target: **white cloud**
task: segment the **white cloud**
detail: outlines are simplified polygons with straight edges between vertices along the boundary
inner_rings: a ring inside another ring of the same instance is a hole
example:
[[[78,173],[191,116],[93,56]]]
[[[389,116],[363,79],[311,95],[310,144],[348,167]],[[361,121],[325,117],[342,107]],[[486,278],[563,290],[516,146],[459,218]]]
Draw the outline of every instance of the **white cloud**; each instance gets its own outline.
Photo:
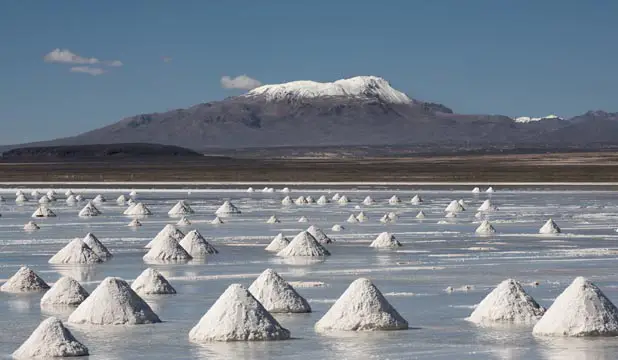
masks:
[[[44,62],[57,63],[80,64],[95,64],[99,63],[99,60],[95,58],[86,58],[78,55],[74,53],[67,49],[61,49],[57,48],[44,56]]]
[[[85,73],[94,76],[103,75],[106,71],[103,69],[94,67],[86,66],[79,66],[75,67],[71,67],[70,70],[72,72],[81,73]]]
[[[168,56],[164,56],[163,58],[162,56],[162,59],[164,63],[168,63],[172,61],[172,58]]]
[[[232,78],[229,76],[223,76],[220,81],[223,88],[230,89],[237,89],[250,90],[255,88],[261,86],[261,82],[246,75],[242,75]]]
[[[108,66],[115,67],[119,67],[123,66],[123,63],[121,61],[117,60],[113,60],[109,61],[105,61],[104,64]]]

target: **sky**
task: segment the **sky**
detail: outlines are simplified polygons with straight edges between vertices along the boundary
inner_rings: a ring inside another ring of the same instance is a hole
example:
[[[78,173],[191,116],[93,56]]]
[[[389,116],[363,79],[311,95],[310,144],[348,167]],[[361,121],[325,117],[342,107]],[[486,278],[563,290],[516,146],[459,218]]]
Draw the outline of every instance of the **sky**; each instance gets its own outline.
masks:
[[[64,1],[4,0],[0,12],[0,144],[12,144],[73,135],[107,125],[131,115],[169,110],[238,95],[254,86],[298,80],[330,81],[358,75],[376,75],[387,79],[393,87],[416,99],[441,103],[460,113],[501,114],[511,116],[542,116],[553,113],[567,118],[592,110],[618,111],[618,21],[618,0],[323,0],[301,1],[279,0],[174,1],[152,0]]]

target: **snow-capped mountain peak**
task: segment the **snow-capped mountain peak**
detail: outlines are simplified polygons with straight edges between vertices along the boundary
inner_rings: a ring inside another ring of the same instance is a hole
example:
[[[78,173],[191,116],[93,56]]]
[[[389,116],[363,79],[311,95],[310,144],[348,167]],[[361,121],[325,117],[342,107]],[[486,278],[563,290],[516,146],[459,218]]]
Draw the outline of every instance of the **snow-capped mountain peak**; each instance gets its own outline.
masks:
[[[261,86],[250,91],[243,96],[264,96],[267,100],[271,101],[287,99],[295,99],[325,97],[334,96],[342,96],[362,98],[377,98],[383,101],[391,103],[409,103],[413,101],[403,93],[391,87],[389,83],[384,79],[376,76],[358,76],[350,78],[338,80],[334,82],[296,81],[286,83]]]
[[[537,122],[543,120],[550,120],[555,119],[560,120],[564,120],[564,119],[556,115],[553,114],[542,117],[529,117],[525,116],[516,118],[513,120],[518,123],[524,123]]]

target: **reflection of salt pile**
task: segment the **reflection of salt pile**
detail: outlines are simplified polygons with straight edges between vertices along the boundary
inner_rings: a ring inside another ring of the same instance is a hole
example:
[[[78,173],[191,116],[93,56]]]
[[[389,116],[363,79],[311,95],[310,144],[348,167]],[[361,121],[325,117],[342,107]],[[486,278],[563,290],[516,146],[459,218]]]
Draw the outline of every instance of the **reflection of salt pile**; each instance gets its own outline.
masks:
[[[282,233],[278,233],[273,239],[270,243],[265,249],[266,251],[277,252],[278,252],[285,248],[290,242],[286,237],[284,237]]]
[[[550,218],[540,229],[539,232],[541,234],[556,234],[561,233],[561,230],[555,222]]]
[[[291,205],[293,202],[290,196],[286,196],[285,198],[284,196],[284,200],[283,198],[281,202],[282,204],[283,205]]]
[[[103,260],[87,245],[80,238],[75,238],[49,259],[48,263],[53,264],[93,264],[103,262]]]
[[[417,194],[416,196],[415,194],[413,198],[412,196],[411,203],[413,205],[418,205],[422,203],[423,201],[423,199]]]
[[[368,220],[368,218],[362,210],[356,217],[356,220],[359,222],[363,222],[367,220]]]
[[[421,209],[418,214],[416,216],[417,219],[423,219],[427,216],[425,214]]]
[[[217,216],[212,220],[209,222],[213,225],[219,225],[224,223],[224,221]]]
[[[480,193],[480,188],[478,187],[474,187],[472,191],[472,193]]]
[[[68,318],[68,323],[102,325],[131,325],[155,323],[162,322],[145,301],[131,289],[128,283],[119,278],[109,277],[103,280],[84,302],[82,302],[74,312]]]
[[[534,335],[563,336],[613,336],[618,335],[618,310],[599,288],[583,277],[577,277],[557,298],[533,329]]]
[[[78,216],[83,217],[91,217],[100,215],[101,213],[95,206],[92,202],[89,201],[85,206],[78,214]]]
[[[280,220],[274,215],[273,215],[265,222],[268,224],[273,224],[280,223]]]
[[[373,200],[371,197],[372,196],[368,196],[363,200],[363,204],[366,205],[372,205],[374,201]]]
[[[26,231],[32,231],[39,230],[40,228],[35,222],[31,221],[29,221],[29,222],[25,224],[23,229]]]
[[[342,196],[337,200],[338,204],[344,205],[348,203],[349,202],[349,198],[348,200],[347,196],[344,195]]]
[[[113,257],[111,253],[107,248],[95,235],[91,233],[87,233],[85,237],[83,238],[83,242],[93,250],[97,256],[98,256],[104,261],[109,259]]]
[[[450,203],[445,209],[444,211],[448,213],[456,213],[460,212],[465,211],[465,209],[458,201],[454,200],[450,202]]]
[[[345,229],[342,225],[338,224],[334,224],[336,225],[333,225],[332,230],[333,231],[339,232]]]
[[[337,193],[330,199],[333,201],[338,201],[341,197],[339,193]]]
[[[301,195],[296,199],[295,199],[294,203],[297,205],[303,205],[308,203],[305,197]]]
[[[127,201],[127,197],[123,194],[119,196],[116,200],[116,202],[120,205],[122,205],[126,203]]]
[[[512,279],[508,279],[501,283],[480,302],[467,320],[479,324],[490,324],[494,322],[506,322],[518,324],[528,324],[536,322],[544,314],[545,309],[538,304],[533,298],[526,293],[521,284]]]
[[[238,208],[229,201],[225,201],[216,211],[215,214],[218,216],[225,216],[233,214],[240,214],[241,212]]]
[[[484,220],[477,228],[475,231],[476,234],[486,235],[495,233],[496,231],[494,227],[486,220]]]
[[[137,219],[133,219],[127,226],[132,227],[138,227],[142,226],[141,222]]]
[[[308,222],[308,220],[305,216],[301,216],[298,220],[299,223],[304,223]]]
[[[379,248],[394,248],[402,246],[400,242],[396,240],[395,236],[387,232],[382,232],[382,233],[378,235],[374,241],[370,244],[370,247]]]
[[[328,237],[321,228],[318,227],[314,225],[311,225],[306,231],[310,233],[317,241],[323,244],[328,244],[333,242],[333,240]]]
[[[153,244],[149,251],[143,256],[143,260],[148,261],[178,261],[191,260],[192,256],[181,246],[178,241],[171,237],[164,237]]]
[[[189,231],[179,243],[180,246],[185,249],[187,253],[193,257],[205,257],[205,256],[218,253],[218,251],[209,243],[205,239],[198,230]]]
[[[303,231],[296,235],[293,239],[286,247],[277,254],[277,256],[287,257],[296,256],[303,256],[314,257],[329,256],[330,252],[323,246],[307,231]]]
[[[27,267],[21,267],[18,271],[1,286],[0,287],[0,291],[9,292],[30,292],[43,291],[49,289],[49,285],[34,272],[34,271]]]
[[[251,285],[248,290],[264,307],[267,311],[275,313],[306,313],[311,312],[311,308],[307,301],[295,291],[295,289],[290,285],[277,273],[271,269],[266,269]]]
[[[478,211],[481,211],[488,212],[497,210],[497,206],[493,205],[490,199],[486,199],[478,209]]]
[[[60,320],[55,317],[50,317],[41,322],[41,323],[30,336],[12,355],[15,358],[19,359],[42,358],[47,359],[52,358],[67,357],[86,356],[90,354],[88,348],[75,339],[71,332],[64,326]]]
[[[289,339],[291,333],[282,327],[262,305],[251,294],[246,288],[239,284],[231,284],[189,333],[189,339],[194,342],[223,341],[258,341],[281,340]]]
[[[151,295],[176,294],[176,290],[171,285],[159,272],[151,268],[146,268],[135,280],[131,285],[131,289],[135,291],[139,295]]]
[[[131,205],[124,211],[124,215],[137,216],[141,216],[152,215],[152,213],[148,208],[147,206],[140,202],[133,205]]]
[[[67,276],[64,276],[54,283],[54,284],[43,296],[40,301],[41,306],[56,305],[60,305],[75,306],[81,304],[89,295],[87,291],[81,286],[79,282],[72,278]]]
[[[187,226],[191,225],[191,222],[184,216],[180,218],[176,224],[178,226]]]
[[[344,330],[353,331],[378,330],[402,330],[408,328],[408,323],[389,303],[371,281],[365,278],[359,278],[353,282],[320,320],[315,325],[315,330],[320,331]]]
[[[56,215],[52,210],[44,206],[39,206],[32,215],[31,217],[37,218],[40,217],[55,217]]]
[[[103,195],[99,194],[92,200],[95,203],[102,203],[107,201],[105,197]]]
[[[15,202],[18,203],[28,202],[28,201],[27,197],[23,194],[20,194],[16,196]]]
[[[322,205],[324,205],[330,202],[329,201],[326,197],[327,196],[322,195],[322,197],[321,195],[319,199],[318,197],[317,204]]]
[[[395,205],[401,203],[401,201],[397,195],[393,195],[389,200],[388,203],[391,205]]]
[[[168,211],[168,215],[171,216],[181,216],[191,214],[195,213],[194,212],[194,210],[185,202],[186,201],[180,200]]]
[[[181,231],[171,224],[164,225],[164,227],[144,248],[151,248],[160,241],[166,238],[172,238],[178,241],[182,240],[184,238],[185,234]]]

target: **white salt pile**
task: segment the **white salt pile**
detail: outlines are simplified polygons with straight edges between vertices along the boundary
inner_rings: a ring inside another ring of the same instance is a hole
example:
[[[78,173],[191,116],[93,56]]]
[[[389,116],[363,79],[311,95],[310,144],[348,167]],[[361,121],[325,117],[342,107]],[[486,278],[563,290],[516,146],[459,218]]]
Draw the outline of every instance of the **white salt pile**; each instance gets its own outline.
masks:
[[[294,202],[293,201],[290,196],[286,196],[285,198],[284,196],[284,200],[283,198],[281,202],[282,204],[283,205],[290,205]]]
[[[408,329],[408,323],[390,304],[384,297],[380,291],[369,279],[363,278],[359,278],[353,282],[320,320],[315,325],[315,331],[365,331],[388,330],[401,330]]]
[[[22,267],[0,287],[0,291],[17,293],[22,292],[34,292],[43,291],[49,289],[49,285],[32,270],[26,266]]]
[[[480,193],[480,188],[478,187],[474,187],[472,191],[472,193]]]
[[[100,215],[101,213],[90,200],[85,206],[78,214],[78,216],[83,217],[91,217]]]
[[[396,240],[395,236],[387,232],[381,232],[376,238],[370,245],[370,247],[379,248],[393,248],[402,247],[401,243],[397,240]]]
[[[89,295],[87,291],[83,288],[79,282],[72,278],[67,276],[64,276],[54,283],[52,287],[44,294],[40,301],[40,305],[43,307],[48,306],[62,305],[67,306],[76,306],[82,303]]]
[[[254,188],[250,187],[248,188],[247,188],[246,192],[249,193],[253,193],[255,191]]]
[[[70,357],[85,356],[89,355],[89,351],[87,347],[75,339],[71,332],[66,328],[58,318],[54,317],[50,317],[41,322],[41,323],[24,343],[12,354],[13,358],[20,359],[29,359],[33,358],[46,359],[64,357]]]
[[[57,195],[56,191],[52,189],[50,190],[45,194],[51,199],[52,199],[56,197]]]
[[[380,218],[380,222],[382,223],[386,223],[384,224],[392,222],[392,219],[387,215],[389,214],[385,214]]]
[[[457,214],[453,212],[449,212],[444,216],[447,218],[453,218],[457,217]]]
[[[229,201],[225,201],[216,211],[215,214],[218,216],[226,216],[234,214],[240,214],[241,212],[240,210]]]
[[[87,245],[80,238],[75,238],[66,245],[47,261],[51,264],[94,264],[103,262],[103,260]]]
[[[15,196],[24,195],[24,192],[21,190],[17,190],[15,194]]]
[[[107,277],[100,283],[85,301],[81,303],[69,317],[67,322],[78,324],[109,325],[131,325],[155,323],[162,322],[159,318],[152,310],[148,304],[136,293],[131,288],[128,283],[119,278],[111,277]]]
[[[126,203],[127,201],[127,197],[123,194],[119,196],[116,200],[116,202],[120,205],[122,205]]]
[[[161,239],[154,243],[148,252],[143,257],[143,261],[187,261],[192,259],[192,256],[180,245],[178,241],[173,238],[168,236]]]
[[[191,222],[184,216],[180,218],[176,224],[178,226],[185,227],[191,225]]]
[[[176,291],[164,276],[157,271],[151,268],[146,268],[135,280],[131,285],[131,289],[139,295],[155,295],[176,294]]]
[[[138,227],[142,226],[141,222],[137,219],[134,219],[126,226],[131,227]]]
[[[27,197],[23,194],[21,194],[16,196],[15,202],[18,203],[28,202],[28,201]]]
[[[418,214],[416,216],[417,219],[425,219],[426,215],[425,214],[421,209]]]
[[[475,218],[477,219],[481,219],[483,217],[483,213],[482,212],[478,212],[475,214]]]
[[[143,216],[152,215],[152,213],[148,208],[147,206],[140,202],[133,205],[131,205],[124,211],[124,215],[137,216]]]
[[[362,211],[356,216],[356,220],[358,220],[358,222],[363,222],[367,220],[368,220],[368,218],[364,212]]]
[[[341,197],[339,193],[336,193],[336,195],[335,193],[331,199],[333,201],[338,201]]]
[[[134,190],[130,192],[129,195],[129,196],[133,198],[137,198],[138,193]]]
[[[34,198],[38,198],[41,194],[38,190],[34,190],[29,194]]]
[[[529,295],[525,291],[519,282],[512,279],[508,279],[501,283],[480,302],[467,320],[477,324],[488,325],[498,322],[505,322],[517,324],[530,324],[535,322],[543,316],[545,309],[541,306]]]
[[[266,269],[251,285],[248,290],[262,305],[268,311],[272,313],[310,313],[311,309],[310,305],[303,297],[298,294],[294,288],[290,285],[277,273],[271,269]]]
[[[210,222],[213,225],[219,225],[224,223],[224,221],[217,216]]]
[[[348,223],[355,223],[359,222],[355,215],[354,214],[350,214],[350,215],[347,220]]]
[[[111,259],[113,256],[107,248],[95,235],[91,233],[87,233],[83,239],[83,242],[93,250],[95,254],[105,261]]]
[[[305,197],[301,195],[293,202],[297,205],[303,205],[308,203]]]
[[[277,256],[285,257],[298,256],[316,257],[329,256],[330,252],[315,239],[315,237],[305,230],[296,235],[293,239],[284,249],[277,253]]]
[[[465,211],[465,209],[458,201],[454,200],[450,202],[450,203],[445,209],[444,211],[446,212],[455,213]]]
[[[273,239],[265,249],[267,251],[274,252],[278,252],[284,249],[290,242],[290,240],[285,237],[284,237],[282,233],[278,233]]]
[[[310,196],[307,196],[306,199],[307,204],[312,204],[316,201]]]
[[[192,214],[194,213],[194,211],[184,200],[180,200],[168,211],[168,215],[171,216],[182,216]]]
[[[263,192],[268,193],[272,193],[274,192],[274,188],[271,188],[267,187],[263,189]]]
[[[80,202],[84,200],[83,196],[81,195],[76,195],[76,200]]]
[[[325,204],[329,203],[329,200],[326,198],[327,197],[323,195],[319,197],[317,201],[317,204],[321,205],[325,205]]]
[[[74,195],[69,195],[65,201],[68,205],[73,205],[77,203],[78,201]]]
[[[389,200],[388,203],[391,205],[395,205],[401,203],[401,201],[397,195],[393,195]]]
[[[339,232],[345,229],[342,225],[338,224],[335,224],[334,226],[333,224],[332,231]]]
[[[489,186],[491,187],[487,188],[486,193],[493,193],[494,191],[493,187]]]
[[[487,235],[492,234],[496,232],[495,228],[486,220],[484,220],[477,228],[475,231],[476,234],[485,235]]]
[[[390,212],[386,214],[388,218],[394,221],[395,220],[399,217],[395,212]]]
[[[486,199],[478,209],[478,211],[481,211],[488,212],[497,210],[497,206],[493,205],[490,199]]]
[[[340,197],[338,201],[337,199],[338,204],[339,204],[343,205],[348,204],[349,200],[347,197],[347,196],[344,195]]]
[[[46,195],[44,195],[38,200],[39,204],[46,204],[52,202],[52,200]]]
[[[268,224],[273,224],[280,223],[280,220],[274,215],[273,215],[265,222]]]
[[[369,205],[368,206],[373,204],[374,202],[372,198],[370,197],[372,196],[368,196],[363,200],[363,204],[365,205]]]
[[[306,231],[312,235],[319,243],[325,244],[329,244],[333,242],[333,240],[328,237],[321,228],[318,227],[314,225],[311,225]]]
[[[172,224],[168,224],[164,226],[164,227],[144,248],[151,248],[160,241],[166,238],[170,238],[174,239],[178,241],[182,240],[186,235]]]
[[[102,203],[107,201],[105,197],[103,195],[99,194],[95,196],[95,197],[92,201],[95,203]]]
[[[26,231],[33,231],[38,230],[41,228],[35,223],[36,222],[30,221],[24,225],[23,229]]]
[[[458,202],[461,206],[465,208],[467,205],[467,204],[463,199],[459,199],[461,200],[458,200]]]
[[[189,333],[189,339],[194,342],[226,341],[258,341],[285,340],[290,338],[290,332],[282,327],[252,294],[240,284],[232,284],[223,293]]]
[[[615,306],[603,293],[598,287],[583,277],[577,277],[555,300],[533,329],[535,335],[580,337],[585,336],[618,336],[618,310]]]
[[[561,233],[561,230],[555,222],[550,218],[540,229],[539,232],[541,234],[556,234]]]
[[[418,205],[422,203],[423,203],[423,199],[417,194],[412,197],[411,201],[410,201],[412,205]]]
[[[193,257],[202,258],[212,254],[216,254],[219,252],[209,243],[208,243],[198,230],[189,231],[179,243],[180,246],[185,249],[187,253]]]
[[[68,197],[75,194],[74,193],[70,188],[69,191],[68,189],[65,193],[65,196]]]
[[[301,216],[298,220],[299,223],[304,223],[308,222],[308,220],[305,216]]]
[[[281,189],[281,192],[284,193],[289,193],[290,191],[291,190],[287,187],[283,187],[285,188]]]

